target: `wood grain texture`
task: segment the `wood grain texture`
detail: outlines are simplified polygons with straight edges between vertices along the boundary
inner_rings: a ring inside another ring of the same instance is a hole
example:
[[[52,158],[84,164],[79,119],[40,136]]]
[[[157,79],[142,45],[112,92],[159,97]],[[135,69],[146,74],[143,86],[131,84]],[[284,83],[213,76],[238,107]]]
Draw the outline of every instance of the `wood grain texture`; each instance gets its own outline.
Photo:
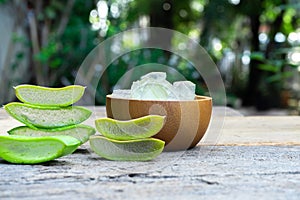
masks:
[[[118,200],[131,199],[168,199],[172,200],[191,199],[251,199],[259,197],[259,199],[293,199],[298,200],[300,196],[300,148],[299,143],[300,117],[243,117],[231,113],[224,121],[223,127],[216,139],[216,145],[208,146],[204,144],[196,146],[193,150],[174,152],[164,152],[155,159],[148,162],[120,162],[108,161],[98,156],[90,150],[89,144],[84,144],[73,154],[46,163],[35,165],[16,165],[10,164],[0,159],[0,199],[26,199],[30,200],[41,199],[114,199]],[[20,124],[14,120],[10,118],[1,109],[0,118],[1,134],[6,134],[5,131]],[[95,118],[106,116],[104,107],[90,107],[94,114],[85,124],[93,125]]]
[[[201,146],[185,152],[170,152],[164,153],[150,162],[117,162],[105,160],[90,152],[88,147],[83,146],[72,155],[66,156],[50,162],[38,165],[12,165],[0,160],[0,199],[23,199],[27,200],[44,199],[114,199],[118,200],[131,199],[168,199],[172,200],[191,199],[251,199],[259,197],[259,199],[281,199],[298,200],[300,196],[300,146]]]
[[[226,117],[219,137],[217,140],[216,144],[221,145],[300,145],[300,116],[286,116],[282,117],[276,116],[277,117],[267,116],[253,116],[251,117]]]

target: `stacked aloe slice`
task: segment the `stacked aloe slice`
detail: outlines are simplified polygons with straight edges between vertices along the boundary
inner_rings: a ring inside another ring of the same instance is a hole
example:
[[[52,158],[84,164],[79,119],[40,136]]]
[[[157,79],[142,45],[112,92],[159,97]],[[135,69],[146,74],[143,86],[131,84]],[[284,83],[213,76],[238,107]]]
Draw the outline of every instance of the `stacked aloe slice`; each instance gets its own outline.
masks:
[[[48,161],[74,152],[78,146],[86,142],[95,132],[94,128],[84,125],[79,124],[90,117],[92,111],[80,106],[71,106],[83,96],[85,88],[77,85],[60,88],[52,88],[30,85],[21,85],[14,88],[17,98],[24,103],[12,102],[3,107],[11,116],[26,125],[14,128],[8,131],[9,136],[0,136],[0,157],[12,163],[22,163],[31,164]]]
[[[97,154],[102,157],[110,160],[131,161],[144,161],[153,159],[159,155],[163,150],[165,142],[158,139],[150,138],[159,132],[163,126],[165,117],[157,115],[149,115],[143,117],[131,120],[124,121],[107,118],[100,118],[95,121],[96,128],[103,136],[96,135],[90,137],[90,146],[93,151]]]

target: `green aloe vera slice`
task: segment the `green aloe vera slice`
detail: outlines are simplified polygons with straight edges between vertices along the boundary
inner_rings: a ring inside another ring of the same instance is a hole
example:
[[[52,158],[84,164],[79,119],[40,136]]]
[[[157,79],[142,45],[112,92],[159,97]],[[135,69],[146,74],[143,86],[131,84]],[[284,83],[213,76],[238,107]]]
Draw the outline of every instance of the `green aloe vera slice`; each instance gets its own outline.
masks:
[[[85,125],[73,125],[75,126],[61,127],[63,128],[45,129],[33,129],[29,127],[25,126],[20,126],[12,129],[7,132],[11,135],[19,135],[35,137],[39,137],[61,135],[66,135],[74,137],[79,140],[81,144],[82,144],[88,141],[89,137],[90,136],[95,134],[95,129],[92,127]]]
[[[48,161],[73,153],[77,148],[80,144],[80,141],[73,137],[69,136],[61,136],[63,135],[58,136],[38,137],[21,136],[15,135],[11,135],[7,136],[0,136],[0,157],[5,160],[11,163],[26,164],[34,164]]]
[[[73,85],[60,88],[52,88],[33,85],[29,85],[25,84],[26,85],[21,85],[14,87],[17,98],[21,101],[25,103],[36,105],[55,106],[67,106],[72,104],[78,101],[83,96],[85,89],[85,87],[78,85]]]
[[[90,140],[90,146],[93,151],[100,156],[104,158],[109,160],[124,161],[144,161],[151,160],[158,156],[163,150],[165,142],[161,140],[152,138],[141,139],[126,141],[122,141],[110,139],[102,136],[91,136],[89,142]]]
[[[95,123],[96,129],[104,136],[112,139],[121,140],[130,140],[134,139],[147,138],[152,136],[158,133],[162,128],[164,124],[164,120],[165,118],[164,116],[154,115],[149,115],[143,117],[131,120],[123,121],[113,119],[109,118],[101,118],[96,120]]]
[[[12,102],[4,106],[5,110],[13,117],[19,121],[32,128],[56,128],[60,127],[73,125],[78,124],[84,121],[90,117],[91,111],[85,108],[80,106],[58,107],[52,107],[38,106],[21,103],[16,102]]]

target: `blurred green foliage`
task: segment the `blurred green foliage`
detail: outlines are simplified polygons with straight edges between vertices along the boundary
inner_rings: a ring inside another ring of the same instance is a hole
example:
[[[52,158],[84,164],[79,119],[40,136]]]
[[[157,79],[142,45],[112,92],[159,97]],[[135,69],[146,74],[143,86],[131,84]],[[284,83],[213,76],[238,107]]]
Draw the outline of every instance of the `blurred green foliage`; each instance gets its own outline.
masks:
[[[286,87],[286,80],[291,77],[300,63],[292,63],[287,56],[294,51],[294,46],[299,46],[299,42],[289,42],[288,38],[291,33],[299,31],[300,25],[299,13],[300,2],[291,0],[155,0],[115,0],[105,1],[108,11],[104,21],[105,27],[93,27],[93,23],[100,22],[96,17],[91,17],[91,12],[103,12],[97,8],[98,1],[70,0],[63,2],[58,0],[40,1],[31,0],[22,2],[28,7],[24,16],[30,17],[33,12],[38,26],[36,30],[38,38],[32,38],[32,30],[28,32],[27,44],[32,50],[32,83],[53,86],[59,86],[73,83],[76,75],[76,71],[88,53],[100,42],[116,34],[134,27],[162,27],[180,31],[200,43],[208,52],[220,68],[231,100],[230,105],[234,105],[235,99],[242,99],[245,105],[254,105],[260,109],[264,109],[280,105],[280,91]],[[149,63],[157,63],[169,66],[177,70],[189,80],[197,83],[197,94],[204,94],[208,92],[200,74],[193,68],[192,64],[185,60],[162,50],[143,49],[134,51],[120,57],[110,65],[99,82],[96,97],[96,104],[103,104],[105,100],[105,95],[111,92],[114,86],[127,71],[137,66]],[[18,68],[18,59],[22,59],[24,55],[19,51],[16,61],[11,67]],[[275,41],[277,33],[283,34],[284,41]],[[23,39],[16,37],[16,41],[22,42]],[[265,36],[265,41],[260,40],[260,36]]]

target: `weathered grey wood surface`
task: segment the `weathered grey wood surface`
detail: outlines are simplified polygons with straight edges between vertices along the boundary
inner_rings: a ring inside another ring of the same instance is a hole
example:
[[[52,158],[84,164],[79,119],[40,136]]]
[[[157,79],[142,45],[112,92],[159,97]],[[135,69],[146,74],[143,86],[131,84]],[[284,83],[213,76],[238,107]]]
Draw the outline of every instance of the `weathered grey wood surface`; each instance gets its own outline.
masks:
[[[37,165],[16,165],[10,164],[0,159],[0,199],[173,199],[201,199],[207,197],[211,199],[251,199],[255,198],[264,199],[300,199],[300,121],[300,117],[251,117],[233,116],[231,112],[231,117],[226,117],[222,130],[216,139],[216,145],[209,146],[204,143],[191,150],[183,152],[165,152],[155,159],[148,162],[117,162],[104,160],[91,152],[88,143],[81,146],[74,154],[57,159],[53,161]],[[19,123],[9,117],[1,109],[0,118],[1,134]],[[94,117],[99,117],[105,114],[103,108],[98,108]],[[92,119],[86,123],[93,124]]]
[[[299,154],[300,146],[216,146],[212,147],[204,146],[182,153],[164,153],[153,161],[140,163],[132,162],[115,162],[103,160],[84,148],[69,156],[64,157],[51,162],[39,165],[12,165],[1,161],[0,199],[122,199],[201,199],[207,197],[211,199],[252,199],[256,196],[260,199],[300,199],[300,158]]]

